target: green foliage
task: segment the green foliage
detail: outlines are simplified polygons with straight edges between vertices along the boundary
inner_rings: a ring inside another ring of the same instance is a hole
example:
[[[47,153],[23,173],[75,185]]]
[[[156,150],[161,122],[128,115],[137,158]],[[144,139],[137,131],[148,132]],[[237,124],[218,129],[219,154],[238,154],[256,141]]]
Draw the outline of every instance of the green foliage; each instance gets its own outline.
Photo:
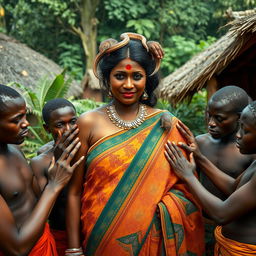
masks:
[[[185,0],[187,1],[179,0],[167,0],[161,1],[161,5],[159,5],[156,9],[162,29],[167,36],[178,35],[183,36],[197,40],[203,39],[207,35],[206,30],[207,25],[210,21],[210,15],[209,4],[207,1]]]
[[[126,27],[129,28],[134,28],[134,32],[135,31],[140,34],[144,35],[145,37],[150,38],[151,34],[153,33],[155,29],[155,25],[154,24],[151,20],[147,19],[137,19],[135,20],[129,20],[127,23]]]
[[[62,49],[60,54],[59,57],[59,64],[66,69],[69,73],[71,75],[77,80],[81,80],[83,77],[84,72],[83,71],[83,62],[81,57],[83,56],[82,48],[79,44],[73,43],[75,44],[70,44],[65,42],[61,42],[57,47]]]
[[[170,41],[171,41],[169,47],[164,47],[165,55],[161,65],[162,71],[164,75],[167,75],[171,73],[186,62],[193,56],[199,52],[206,48],[216,40],[216,39],[212,37],[208,37],[207,40],[200,40],[198,44],[196,41],[192,39],[188,39],[184,37],[180,36],[172,36]]]
[[[77,115],[79,116],[83,113],[88,111],[99,107],[103,105],[105,103],[101,102],[97,102],[89,99],[70,99],[71,103],[72,102],[76,109]]]
[[[50,10],[54,16],[59,17],[69,24],[71,25],[75,25],[77,17],[77,5],[78,5],[80,1],[74,0],[65,1],[61,0],[31,0],[32,3],[38,3]]]
[[[181,103],[174,107],[170,105],[169,101],[165,101],[160,99],[158,102],[157,107],[161,109],[166,109],[183,122],[189,127],[195,136],[199,135],[200,134],[206,133],[205,120],[205,110],[207,102],[206,97],[206,91],[200,91],[194,95],[191,101],[185,101]]]
[[[135,0],[128,0],[124,1],[114,0],[104,0],[99,3],[94,22],[98,23],[98,42],[106,38],[112,37],[118,39],[119,35],[128,30],[132,32],[142,33],[151,40],[155,40],[160,41],[165,48],[166,52],[166,56],[163,66],[164,68],[163,73],[169,73],[181,65],[193,55],[198,52],[198,45],[203,41],[208,42],[208,35],[219,37],[225,30],[218,31],[219,27],[229,21],[224,16],[225,11],[230,7],[234,10],[243,10],[254,8],[256,0],[217,0],[209,1],[189,0],[185,1],[181,0],[143,0],[139,1]],[[72,33],[72,26],[79,28],[83,20],[82,17],[83,13],[81,7],[86,0],[0,0],[0,5],[4,7],[5,13],[6,29],[7,33],[27,44],[34,49],[49,57],[64,67],[73,75],[78,79],[82,77],[81,73],[85,70],[84,54],[81,46],[81,39]],[[174,38],[179,36],[185,40]],[[94,2],[88,0],[88,4]],[[178,43],[185,43],[179,46]],[[184,54],[181,52],[184,47]]]
[[[26,139],[24,145],[24,151],[27,157],[30,157],[35,155],[38,148],[43,145],[47,142],[51,140],[51,136],[45,131],[43,127],[42,112],[43,107],[46,102],[52,99],[56,98],[60,98],[65,96],[69,88],[71,80],[69,79],[65,79],[65,71],[55,77],[53,81],[46,78],[40,79],[36,86],[32,91],[32,89],[17,83],[12,83],[8,86],[14,86],[20,91],[21,91],[26,103],[28,111],[28,118],[32,120],[32,124],[29,128],[31,136]]]
[[[138,18],[140,14],[141,15],[146,13],[147,11],[147,7],[143,2],[145,1],[125,0],[127,1],[113,0],[104,0],[104,8],[107,12],[107,17],[108,15],[109,20],[115,20],[123,22],[129,20],[129,19]]]

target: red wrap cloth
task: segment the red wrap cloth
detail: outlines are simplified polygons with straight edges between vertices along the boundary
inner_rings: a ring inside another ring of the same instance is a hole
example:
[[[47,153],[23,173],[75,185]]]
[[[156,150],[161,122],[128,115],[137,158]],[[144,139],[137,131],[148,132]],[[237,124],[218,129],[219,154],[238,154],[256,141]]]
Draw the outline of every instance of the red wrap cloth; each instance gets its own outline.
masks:
[[[43,234],[42,235],[35,245],[31,250],[28,256],[58,256],[58,254],[56,248],[55,240],[54,240],[53,236],[50,231],[49,225],[50,224],[46,223]],[[4,254],[0,252],[0,256],[4,256]]]
[[[68,247],[67,240],[67,236],[66,231],[60,230],[51,229],[51,232],[55,240],[57,252],[59,256],[63,256],[65,255],[65,251]]]

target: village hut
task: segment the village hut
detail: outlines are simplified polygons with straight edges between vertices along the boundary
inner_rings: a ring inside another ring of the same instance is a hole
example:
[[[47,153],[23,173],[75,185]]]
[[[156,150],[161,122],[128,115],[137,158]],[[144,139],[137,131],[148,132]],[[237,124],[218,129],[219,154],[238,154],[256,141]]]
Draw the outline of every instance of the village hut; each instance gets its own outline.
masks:
[[[63,69],[51,60],[42,55],[16,40],[0,32],[0,84],[7,84],[13,82],[18,83],[33,89],[36,85],[40,79],[46,78],[48,79],[52,79],[63,71]],[[79,83],[73,80],[66,96],[72,96],[79,97],[83,95],[83,91]]]
[[[245,12],[233,13],[235,18],[229,25],[231,26],[227,33],[216,42],[200,53],[195,56],[181,67],[168,76],[162,79],[159,90],[159,96],[164,99],[168,100],[173,105],[175,105],[186,98],[190,97],[196,92],[206,87],[209,97],[217,90],[227,85],[235,85],[245,89],[252,99],[256,101],[256,78],[255,74],[256,68],[256,10],[252,10]]]

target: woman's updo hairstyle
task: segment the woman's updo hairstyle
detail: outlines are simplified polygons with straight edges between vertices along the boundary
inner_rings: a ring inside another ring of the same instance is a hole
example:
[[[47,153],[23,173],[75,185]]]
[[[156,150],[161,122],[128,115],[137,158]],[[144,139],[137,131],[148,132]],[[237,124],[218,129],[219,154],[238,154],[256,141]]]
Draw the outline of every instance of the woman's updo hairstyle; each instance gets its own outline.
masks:
[[[129,58],[133,61],[137,62],[146,72],[146,85],[145,90],[148,95],[148,99],[144,100],[141,97],[140,102],[150,106],[154,106],[157,102],[157,98],[153,92],[157,87],[159,83],[159,79],[158,70],[159,64],[154,57],[146,47],[145,49],[145,44],[142,40],[135,38],[129,39],[129,41],[122,47],[112,51],[108,53],[102,54],[98,59],[98,61],[96,57],[96,67],[97,71],[95,71],[96,75],[99,79],[103,88],[103,90],[108,91],[110,86],[109,83],[111,70],[121,61],[127,58]],[[115,39],[109,39],[113,48],[118,43]]]

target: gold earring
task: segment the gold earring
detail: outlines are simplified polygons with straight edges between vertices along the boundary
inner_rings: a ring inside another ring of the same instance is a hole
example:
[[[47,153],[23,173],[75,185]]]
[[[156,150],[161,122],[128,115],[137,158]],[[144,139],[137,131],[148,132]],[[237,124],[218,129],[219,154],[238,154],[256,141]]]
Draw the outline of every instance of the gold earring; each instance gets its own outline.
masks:
[[[142,100],[147,100],[149,97],[146,91],[144,91],[142,96]]]

